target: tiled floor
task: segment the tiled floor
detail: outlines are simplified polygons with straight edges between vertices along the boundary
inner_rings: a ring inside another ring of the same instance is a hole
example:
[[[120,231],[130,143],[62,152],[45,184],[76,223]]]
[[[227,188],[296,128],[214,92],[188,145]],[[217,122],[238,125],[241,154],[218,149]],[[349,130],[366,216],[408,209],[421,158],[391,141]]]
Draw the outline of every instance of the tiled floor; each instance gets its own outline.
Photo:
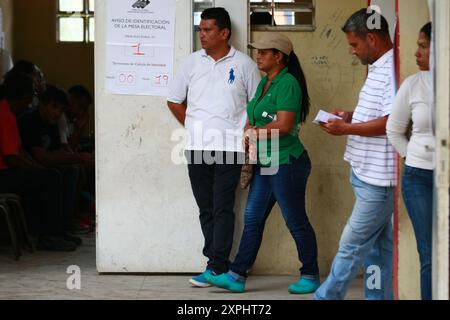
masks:
[[[0,251],[0,299],[143,299],[170,300],[267,300],[308,300],[313,299],[311,295],[302,296],[292,295],[287,292],[287,286],[298,279],[294,276],[251,276],[247,283],[247,292],[243,294],[231,294],[223,290],[216,288],[197,289],[191,287],[188,283],[189,275],[99,275],[96,270],[95,263],[95,239],[93,234],[83,238],[84,244],[74,252],[68,253],[36,252],[32,254],[26,253],[21,257],[20,261],[13,261],[10,247],[1,246]],[[79,265],[81,272],[81,290],[68,290],[67,285],[67,279],[71,275],[65,272],[70,265]],[[362,280],[356,280],[349,292],[348,299],[363,299]]]

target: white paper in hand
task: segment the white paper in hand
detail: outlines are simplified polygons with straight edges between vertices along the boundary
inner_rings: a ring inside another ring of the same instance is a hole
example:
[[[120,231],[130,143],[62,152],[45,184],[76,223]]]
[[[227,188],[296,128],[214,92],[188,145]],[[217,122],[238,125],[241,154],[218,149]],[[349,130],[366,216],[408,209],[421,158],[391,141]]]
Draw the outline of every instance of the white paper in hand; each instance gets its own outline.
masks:
[[[334,119],[343,119],[340,117],[327,112],[320,110],[315,119],[313,122],[313,123],[317,124],[324,123],[328,123],[329,120]]]

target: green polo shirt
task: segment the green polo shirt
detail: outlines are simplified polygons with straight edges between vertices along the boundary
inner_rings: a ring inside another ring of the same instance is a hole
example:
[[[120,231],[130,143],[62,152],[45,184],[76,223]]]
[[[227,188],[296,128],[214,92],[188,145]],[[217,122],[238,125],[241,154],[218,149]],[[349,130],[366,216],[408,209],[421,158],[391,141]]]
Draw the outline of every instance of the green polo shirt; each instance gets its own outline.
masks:
[[[248,117],[251,125],[258,128],[263,127],[273,121],[273,117],[280,111],[295,112],[295,118],[294,127],[291,133],[279,138],[279,147],[278,149],[272,140],[258,140],[258,164],[262,166],[267,166],[276,165],[275,157],[279,158],[278,165],[290,164],[290,155],[298,159],[305,149],[299,138],[297,126],[300,118],[302,91],[296,78],[288,72],[287,66],[273,79],[266,94],[262,97],[265,86],[268,80],[267,76],[263,78],[258,86],[255,96],[248,104],[247,109]],[[274,150],[272,150],[272,144],[274,144]]]

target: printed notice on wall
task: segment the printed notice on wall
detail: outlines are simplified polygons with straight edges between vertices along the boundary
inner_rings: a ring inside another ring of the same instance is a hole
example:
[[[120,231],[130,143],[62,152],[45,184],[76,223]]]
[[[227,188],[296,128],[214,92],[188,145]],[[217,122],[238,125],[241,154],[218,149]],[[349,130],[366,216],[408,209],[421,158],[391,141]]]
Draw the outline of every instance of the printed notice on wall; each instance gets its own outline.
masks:
[[[108,0],[107,53],[106,89],[111,93],[120,94],[166,96],[169,82],[173,75],[173,65],[175,30],[176,0]]]

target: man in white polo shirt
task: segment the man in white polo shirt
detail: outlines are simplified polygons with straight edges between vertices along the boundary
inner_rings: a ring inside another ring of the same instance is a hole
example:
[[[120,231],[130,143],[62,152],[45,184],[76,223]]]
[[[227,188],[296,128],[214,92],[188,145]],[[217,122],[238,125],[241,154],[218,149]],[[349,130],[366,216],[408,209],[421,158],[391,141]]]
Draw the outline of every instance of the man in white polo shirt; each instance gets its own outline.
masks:
[[[235,215],[234,211],[235,193],[239,179],[243,155],[242,138],[246,120],[246,104],[253,96],[261,77],[256,65],[250,58],[229,45],[231,33],[231,22],[228,12],[222,8],[210,8],[202,12],[200,27],[200,39],[203,49],[190,55],[183,64],[170,86],[168,101],[168,106],[178,121],[187,128],[188,136],[186,154],[191,185],[200,213],[200,222],[205,241],[203,253],[208,259],[206,271],[188,281],[196,287],[209,287],[203,274],[211,272],[220,274],[228,271],[230,253],[233,241]]]
[[[344,299],[349,285],[363,264],[365,268],[365,299],[388,300],[392,299],[392,219],[394,195],[394,187],[396,183],[395,165],[396,153],[386,137],[386,125],[395,96],[394,58],[392,42],[389,33],[389,27],[386,19],[379,14],[363,8],[349,18],[343,28],[354,55],[360,59],[362,64],[370,66],[367,79],[360,93],[358,105],[353,113],[335,109],[335,114],[344,119],[321,124],[322,129],[332,135],[349,135],[344,158],[352,167],[351,180],[356,200],[353,211],[342,234],[338,252],[333,262],[331,271],[327,279],[315,293],[315,299],[322,300],[328,299],[335,300]],[[379,20],[379,25],[372,28],[370,24]]]

